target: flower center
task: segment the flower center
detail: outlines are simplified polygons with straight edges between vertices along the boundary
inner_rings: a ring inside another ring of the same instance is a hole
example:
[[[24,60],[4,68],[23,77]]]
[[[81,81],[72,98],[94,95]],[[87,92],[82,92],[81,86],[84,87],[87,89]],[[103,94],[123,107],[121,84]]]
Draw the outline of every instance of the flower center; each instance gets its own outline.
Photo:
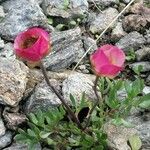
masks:
[[[38,39],[38,37],[29,37],[31,38],[27,38],[22,45],[22,48],[25,49],[31,47]]]

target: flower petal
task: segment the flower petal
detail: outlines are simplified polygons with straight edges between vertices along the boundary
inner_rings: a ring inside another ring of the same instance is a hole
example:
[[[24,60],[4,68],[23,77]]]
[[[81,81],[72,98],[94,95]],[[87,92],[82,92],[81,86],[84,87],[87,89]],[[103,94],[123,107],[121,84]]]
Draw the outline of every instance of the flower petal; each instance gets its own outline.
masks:
[[[113,78],[118,75],[118,73],[124,68],[116,66],[111,64],[107,65],[105,65],[100,68],[97,68],[96,72],[101,76],[103,76]]]

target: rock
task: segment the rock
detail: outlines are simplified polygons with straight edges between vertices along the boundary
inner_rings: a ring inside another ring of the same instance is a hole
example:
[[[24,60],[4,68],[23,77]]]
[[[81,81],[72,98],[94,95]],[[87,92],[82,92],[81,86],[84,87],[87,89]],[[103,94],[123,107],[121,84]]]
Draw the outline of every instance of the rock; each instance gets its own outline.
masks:
[[[103,31],[112,21],[118,14],[118,12],[115,8],[111,8],[111,7],[103,11],[103,13],[99,13],[93,22],[91,22],[90,27],[90,31],[93,33],[99,33]],[[115,24],[114,22],[114,24],[109,28],[113,28]]]
[[[5,148],[4,150],[29,150],[28,147],[28,145],[26,144],[17,143],[13,143],[10,147]],[[38,143],[35,147],[35,150],[42,150],[41,147],[40,143],[39,145]]]
[[[5,45],[4,46],[4,42],[0,37],[0,53],[2,48],[3,49]]]
[[[116,44],[117,46],[121,48],[125,51],[128,51],[132,49],[133,48],[134,50],[140,47],[142,47],[142,46],[146,41],[144,37],[139,33],[135,31],[131,32],[120,39]]]
[[[24,109],[26,113],[34,112],[38,110],[39,109],[44,110],[48,110],[46,109],[50,108],[60,105],[61,103],[57,96],[53,93],[47,85],[48,84],[44,81],[40,83],[36,86],[36,87],[33,93],[30,98],[26,101],[25,108],[26,109]],[[58,93],[62,93],[60,91],[60,83],[57,81],[53,79],[54,80],[50,80],[50,81],[55,88],[60,92]]]
[[[47,21],[46,17],[43,13],[41,9],[38,4],[33,0],[29,2],[28,0],[22,0],[24,1],[16,0],[10,0],[3,3],[4,10],[7,12],[5,17],[1,23],[0,24],[0,35],[7,40],[13,40],[18,33],[28,28],[35,26],[40,26],[45,27],[47,23]]]
[[[142,141],[143,148],[147,149],[148,150],[147,148],[150,148],[150,137],[149,139],[150,135],[149,133],[150,129],[150,117],[146,117],[146,115],[149,116],[150,114],[150,112],[147,112],[147,114],[140,115],[142,114],[138,112],[134,114],[130,116],[129,116],[127,120],[136,126],[133,127],[138,131],[138,135],[139,134]]]
[[[144,95],[145,94],[149,94],[150,92],[150,87],[149,86],[145,86],[143,90]]]
[[[12,43],[6,43],[3,48],[4,49],[0,50],[0,57],[10,58],[15,59],[16,57],[16,55],[14,53],[14,48]]]
[[[3,116],[6,123],[7,128],[12,130],[16,130],[20,124],[24,123],[27,119],[27,118],[24,114],[18,113],[14,113],[7,112],[3,113]]]
[[[84,65],[80,65],[77,67],[77,71],[82,73],[87,74],[89,73],[89,70],[88,70],[86,65],[82,64]]]
[[[68,78],[63,81],[62,92],[65,100],[70,101],[70,98],[69,97],[71,93],[75,98],[78,101],[76,102],[80,102],[83,92],[85,92],[85,96],[90,100],[95,100],[96,98],[95,94],[93,90],[93,82],[90,80],[89,79],[85,74],[79,73],[75,73],[77,74],[73,74],[68,77]]]
[[[131,150],[131,149],[128,144],[128,141],[131,136],[136,135],[137,135],[137,131],[133,128],[127,128],[120,126],[116,126],[109,123],[108,123],[104,126],[104,130],[106,131],[108,138],[108,144],[112,149],[119,150]]]
[[[126,4],[128,4],[130,1],[131,0],[121,0]]]
[[[70,0],[66,2],[66,0],[64,3],[64,0],[44,0],[42,4],[43,11],[44,11],[46,15],[51,16],[55,16],[59,17],[57,16],[64,18],[68,18],[76,16],[84,16],[84,14],[88,9],[88,4],[87,0]]]
[[[56,32],[52,33],[52,51],[44,60],[44,64],[48,70],[57,71],[63,70],[64,69],[68,67],[73,63],[78,61],[80,57],[84,54],[83,44],[81,40],[81,30],[78,28],[74,28],[76,29],[73,29],[61,32]]]
[[[85,51],[89,50],[89,49],[91,50],[87,53],[89,54],[92,54],[96,49],[97,51],[97,47],[98,48],[95,40],[89,37],[85,37],[85,36],[81,39],[83,39],[83,42]]]
[[[148,47],[144,47],[140,49],[135,52],[137,60],[139,61],[144,60],[150,60],[150,48]]]
[[[6,129],[3,122],[2,118],[0,116],[0,137],[4,135],[6,130]]]
[[[0,4],[0,22],[5,16],[5,14],[2,6]]]
[[[88,0],[89,3],[93,3],[93,1],[98,5],[101,5],[99,6],[103,7],[109,6],[113,4],[118,4],[118,1],[117,0]]]
[[[9,59],[3,58],[1,56],[0,61],[0,103],[5,105],[16,106],[22,98],[25,91],[27,81],[27,77],[28,69],[23,63],[17,60],[11,59]]]
[[[150,86],[150,74],[146,79],[146,84]]]
[[[132,30],[138,31],[142,30],[145,26],[146,28],[147,22],[147,20],[142,16],[137,14],[134,14],[126,16],[123,20],[123,26],[125,31],[134,31]]]
[[[0,149],[1,149],[7,146],[11,143],[12,139],[12,133],[8,131],[7,131],[5,135],[1,136],[0,137]]]
[[[113,30],[112,29],[111,37],[115,39],[118,39],[126,35],[126,33],[123,29],[122,24],[121,22],[118,22]]]
[[[150,29],[148,30],[146,30],[146,35],[145,36],[147,45],[148,44],[150,44]]]
[[[150,71],[150,62],[148,61],[145,61],[141,62],[136,62],[132,64],[129,65],[129,67],[133,69],[133,68],[137,68],[138,66],[142,66],[142,68],[141,72],[146,72]]]

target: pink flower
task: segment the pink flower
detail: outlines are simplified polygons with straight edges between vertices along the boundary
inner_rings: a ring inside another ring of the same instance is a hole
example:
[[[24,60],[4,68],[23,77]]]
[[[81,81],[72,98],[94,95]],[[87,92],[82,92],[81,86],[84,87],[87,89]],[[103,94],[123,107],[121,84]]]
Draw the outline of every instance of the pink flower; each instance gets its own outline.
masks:
[[[15,52],[16,55],[24,60],[34,62],[39,61],[49,53],[50,49],[50,42],[48,33],[44,30],[40,28],[34,27],[35,28],[31,28],[25,31],[20,33],[16,38],[14,42],[14,46]]]
[[[118,74],[123,68],[125,60],[125,55],[123,51],[117,47],[112,45],[106,44],[108,45],[103,45],[102,47],[98,48],[98,50],[90,56],[90,60],[93,67],[94,71],[97,76],[101,76],[106,77],[113,78],[118,75]]]

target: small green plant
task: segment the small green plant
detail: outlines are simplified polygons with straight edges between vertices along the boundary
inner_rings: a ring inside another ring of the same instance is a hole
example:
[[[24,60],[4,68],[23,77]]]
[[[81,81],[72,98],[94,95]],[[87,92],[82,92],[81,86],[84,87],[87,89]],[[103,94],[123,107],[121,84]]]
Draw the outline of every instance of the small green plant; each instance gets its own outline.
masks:
[[[126,59],[128,61],[134,61],[136,58],[135,51],[132,49],[131,49],[127,52]]]
[[[19,134],[15,138],[16,140],[21,141],[28,144],[30,150],[35,149],[34,147],[38,142],[45,146],[52,149],[92,149],[103,150],[107,149],[107,136],[104,130],[104,125],[109,121],[116,125],[122,125],[128,127],[132,127],[133,125],[125,120],[130,111],[133,107],[144,107],[145,103],[150,102],[150,94],[140,96],[144,87],[144,83],[143,80],[137,79],[133,82],[120,80],[112,80],[112,81],[107,78],[101,78],[97,87],[101,92],[103,99],[103,104],[101,101],[91,115],[90,122],[86,122],[90,112],[89,110],[93,107],[93,103],[86,99],[85,95],[84,93],[81,99],[79,104],[77,101],[70,93],[70,99],[72,103],[72,109],[78,118],[82,126],[86,127],[85,130],[78,128],[76,124],[71,121],[67,119],[67,114],[64,108],[61,106],[57,108],[51,109],[45,112],[39,110],[36,114],[31,113],[29,116],[28,125],[29,128],[25,130],[19,129]],[[123,99],[119,99],[117,92],[121,90],[125,90],[126,95]]]

